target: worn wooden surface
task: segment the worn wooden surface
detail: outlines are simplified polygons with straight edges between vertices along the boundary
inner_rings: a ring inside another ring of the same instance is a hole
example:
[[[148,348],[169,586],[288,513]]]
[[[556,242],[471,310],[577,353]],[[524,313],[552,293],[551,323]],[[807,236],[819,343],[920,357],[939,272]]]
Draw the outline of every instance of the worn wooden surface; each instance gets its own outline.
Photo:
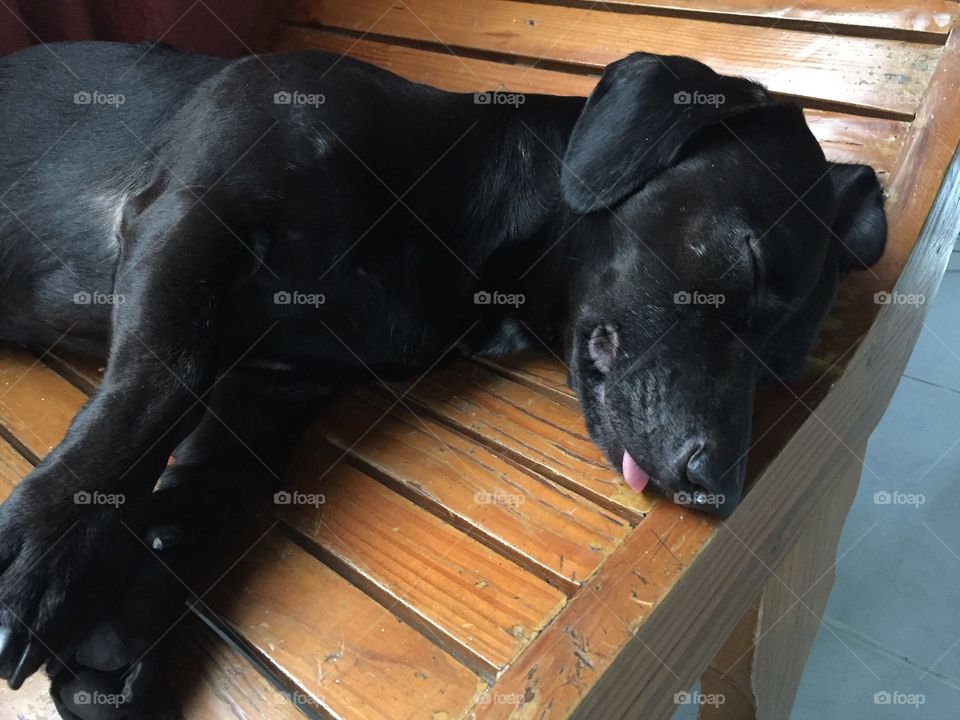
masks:
[[[931,210],[960,134],[960,53],[953,27],[959,6],[947,0],[866,3],[633,0],[547,2],[406,0],[277,0],[261,24],[260,49],[320,48],[382,65],[405,77],[463,93],[491,89],[578,95],[590,93],[604,64],[634,50],[692,55],[725,72],[748,76],[801,103],[813,131],[831,160],[872,164],[887,188],[891,235],[888,252],[875,269],[846,279],[804,382],[767,388],[757,401],[750,493],[731,519],[723,523],[626,491],[587,438],[561,362],[547,351],[494,361],[463,361],[418,381],[358,389],[319,420],[305,442],[287,491],[323,497],[316,505],[276,505],[238,546],[212,590],[171,635],[185,659],[177,682],[190,718],[430,718],[666,718],[675,710],[674,696],[710,668],[704,687],[721,687],[741,716],[782,717],[805,654],[796,651],[784,665],[769,664],[771,643],[783,648],[813,632],[810,618],[788,613],[756,651],[750,647],[760,603],[787,611],[792,594],[771,592],[771,571],[789,579],[791,592],[825,600],[825,585],[801,587],[832,549],[818,545],[815,564],[810,553],[816,503],[841,473],[852,489],[863,443],[885,407],[918,332],[924,308],[874,303],[875,292],[893,289],[932,295],[945,265],[958,202]],[[56,444],[73,414],[99,382],[98,361],[0,347],[0,492],[4,493]],[[0,718],[52,718],[42,676],[16,695],[0,690]],[[757,693],[784,671],[791,679],[779,693]],[[209,625],[233,638],[229,645]]]

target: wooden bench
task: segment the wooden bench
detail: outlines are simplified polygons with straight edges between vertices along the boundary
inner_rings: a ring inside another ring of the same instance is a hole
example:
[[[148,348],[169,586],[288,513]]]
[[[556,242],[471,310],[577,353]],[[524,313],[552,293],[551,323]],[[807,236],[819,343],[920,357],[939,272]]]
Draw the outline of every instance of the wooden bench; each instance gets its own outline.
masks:
[[[877,303],[877,292],[917,293],[933,299],[957,232],[960,166],[952,160],[960,132],[960,36],[953,30],[960,8],[953,0],[876,1],[869,10],[825,0],[753,4],[738,0],[629,0],[587,1],[292,0],[273,3],[264,17],[256,50],[314,48],[347,54],[446,89],[588,94],[604,65],[634,50],[690,55],[725,73],[748,75],[804,106],[811,126],[832,160],[869,163],[879,170],[888,198],[890,247],[875,269],[848,276],[803,383],[766,388],[758,399],[749,469],[752,488],[736,513],[724,523],[628,491],[590,443],[558,359],[547,354],[492,362],[459,361],[416,382],[356,389],[310,432],[288,491],[324,496],[320,506],[282,505],[244,540],[213,589],[170,635],[183,657],[178,686],[189,719],[258,718],[430,719],[667,718],[677,709],[675,695],[701,680],[703,696],[722,695],[725,702],[700,706],[701,718],[786,718],[830,589],[837,540],[860,477],[866,440],[885,409],[920,330],[926,306]],[[96,366],[51,352],[39,358],[10,347],[0,349],[0,489],[7,491],[59,440],[73,414],[99,381]],[[54,718],[41,677],[16,694],[0,690],[0,718]]]

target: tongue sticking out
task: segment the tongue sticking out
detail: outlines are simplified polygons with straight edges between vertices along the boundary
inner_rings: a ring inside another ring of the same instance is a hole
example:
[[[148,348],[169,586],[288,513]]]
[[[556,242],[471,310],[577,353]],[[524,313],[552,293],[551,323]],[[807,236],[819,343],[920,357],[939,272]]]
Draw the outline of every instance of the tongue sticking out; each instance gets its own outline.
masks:
[[[649,475],[640,468],[636,462],[628,452],[624,451],[622,465],[623,475],[626,482],[629,487],[637,492],[642,492],[649,481]]]

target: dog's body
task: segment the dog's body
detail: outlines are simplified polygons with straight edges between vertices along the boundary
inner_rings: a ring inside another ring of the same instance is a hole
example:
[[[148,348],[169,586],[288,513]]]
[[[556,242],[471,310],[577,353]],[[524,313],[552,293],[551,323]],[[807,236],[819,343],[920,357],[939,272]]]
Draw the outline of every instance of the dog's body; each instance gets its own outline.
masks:
[[[232,63],[159,47],[144,57],[141,46],[81,43],[57,49],[64,66],[41,47],[16,55],[17,73],[2,92],[10,104],[24,110],[5,124],[2,140],[17,155],[5,158],[5,189],[27,170],[43,171],[50,192],[39,194],[31,181],[18,183],[2,199],[10,210],[2,220],[3,296],[0,336],[44,349],[55,342],[106,357],[122,241],[157,195],[180,195],[196,211],[210,210],[232,228],[221,228],[247,248],[230,293],[225,293],[218,345],[244,353],[273,322],[281,330],[262,339],[245,360],[273,364],[284,363],[322,373],[322,381],[370,379],[354,353],[379,374],[406,373],[429,366],[465,332],[474,350],[492,342],[490,322],[482,322],[485,333],[467,333],[473,321],[489,317],[500,307],[475,306],[473,299],[497,252],[542,232],[557,236],[558,162],[584,100],[532,98],[522,107],[475,104],[473,95],[455,95],[412,84],[349,59],[317,53],[271,59],[269,71],[254,57]],[[84,79],[89,97],[115,95],[124,99],[118,106],[74,102],[76,82],[67,66]],[[37,108],[35,85],[43,86],[52,103]],[[225,113],[209,100],[218,96],[239,112]],[[65,138],[34,168],[30,167],[61,134]],[[274,303],[275,293],[290,293],[290,305]],[[327,323],[344,344],[316,329]],[[291,104],[275,101],[277,92],[289,92]],[[220,361],[223,370],[235,359],[228,350]]]
[[[53,654],[54,696],[65,717],[87,717],[69,702],[71,690],[93,686],[126,692],[125,718],[145,718],[152,685],[144,657],[182,593],[137,593],[156,584],[156,561],[141,562],[140,534],[185,576],[174,542],[196,549],[214,535],[235,507],[223,497],[263,494],[281,476],[289,444],[316,406],[346,383],[426,371],[454,350],[495,355],[548,344],[563,347],[591,434],[634,488],[693,492],[694,505],[726,514],[739,500],[754,388],[761,375],[790,375],[801,366],[831,301],[839,271],[870,264],[882,253],[885,230],[879,186],[867,167],[827,165],[800,112],[747,81],[720,77],[694,61],[637,54],[611,66],[590,99],[451,95],[357,62],[315,52],[221,61],[162,48],[83,43],[28,50],[0,62],[0,89],[6,102],[0,144],[0,337],[44,352],[55,344],[109,358],[103,385],[76,418],[66,438],[0,508],[0,674],[16,686]],[[75,505],[71,498],[83,490],[122,493],[131,500],[121,513]],[[687,89],[723,98],[714,108],[677,104]],[[685,292],[723,298],[709,307],[677,299]],[[177,465],[163,472],[173,449]],[[106,601],[125,587],[124,601]]]

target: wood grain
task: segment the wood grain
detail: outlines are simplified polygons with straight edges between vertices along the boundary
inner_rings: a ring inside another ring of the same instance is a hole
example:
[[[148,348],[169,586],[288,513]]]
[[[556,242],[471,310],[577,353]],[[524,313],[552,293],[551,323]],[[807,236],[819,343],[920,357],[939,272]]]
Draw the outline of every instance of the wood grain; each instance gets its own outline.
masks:
[[[437,647],[306,552],[276,528],[255,542],[260,533],[251,535],[243,544],[253,547],[214,590],[211,603],[230,627],[235,628],[267,663],[299,693],[295,698],[305,706],[321,708],[332,716],[346,720],[394,720],[398,717],[429,720],[460,717],[485,686],[481,680]]]
[[[743,0],[604,0],[610,8],[675,14],[693,17],[707,17],[729,21],[783,27],[799,27],[827,33],[852,33],[943,42],[958,15],[958,5],[950,0],[919,0],[912,2],[901,2],[897,0],[876,0],[853,2],[838,2],[834,0],[805,0],[801,3]],[[586,0],[574,0],[579,5],[590,5]]]
[[[473,720],[508,718],[519,720],[547,720],[566,717],[590,688],[609,668],[619,651],[649,615],[664,599],[716,528],[716,521],[706,516],[686,512],[675,506],[665,504],[655,507],[590,583],[537,639],[518,661],[509,667],[468,716]]]
[[[629,517],[648,512],[656,500],[630,490],[589,438],[580,412],[479,366],[465,361],[458,361],[433,373],[414,385],[408,396],[428,412],[519,463],[545,474],[555,481]]]
[[[279,690],[252,667],[249,661],[220,638],[198,618],[189,616],[170,637],[171,656],[177,659],[171,665],[171,682],[181,701],[184,717],[188,720],[303,720],[304,716],[297,704],[298,698],[294,693]]]
[[[33,455],[32,460],[42,458],[61,440],[71,419],[86,399],[82,392],[68,384],[59,376],[40,361],[25,351],[6,346],[0,346],[0,430],[16,438],[20,445]]]
[[[358,40],[349,36],[316,30],[278,26],[269,44],[275,49],[317,49],[351,56],[388,69],[406,78],[456,92],[475,92],[492,89],[562,95],[588,95],[599,78],[599,74],[579,74],[480,59],[368,40]],[[895,161],[908,127],[907,122],[858,116],[808,108],[804,111],[811,130],[823,146],[828,159],[837,162],[858,162],[869,164],[885,177]]]
[[[6,498],[15,485],[34,467],[8,442],[0,437],[0,501]]]
[[[409,401],[399,405],[392,396],[357,390],[348,400],[333,408],[317,426],[326,439],[366,471],[374,474],[406,496],[569,593],[593,573],[630,530],[628,522],[541,475],[518,468],[492,450],[430,419],[414,415],[409,409]]]
[[[341,453],[333,449],[315,448],[309,440],[299,459],[288,489],[302,495],[324,496],[319,507],[307,504],[276,505],[275,514],[329,557],[340,572],[373,595],[393,612],[404,617],[483,675],[493,677],[530,642],[566,602],[563,593],[535,577],[355,468],[335,462]]]
[[[598,69],[639,48],[652,53],[684,55],[699,59],[723,74],[746,76],[763,83],[775,92],[813,101],[908,118],[914,114],[941,52],[939,45],[847,36],[839,42],[834,36],[772,28],[745,26],[734,28],[725,23],[498,0],[451,4],[438,0],[354,0],[348,4],[324,0],[292,0],[279,9],[281,20],[292,23],[310,23],[357,33],[410,40],[434,46],[538,62],[542,59],[570,67]]]

